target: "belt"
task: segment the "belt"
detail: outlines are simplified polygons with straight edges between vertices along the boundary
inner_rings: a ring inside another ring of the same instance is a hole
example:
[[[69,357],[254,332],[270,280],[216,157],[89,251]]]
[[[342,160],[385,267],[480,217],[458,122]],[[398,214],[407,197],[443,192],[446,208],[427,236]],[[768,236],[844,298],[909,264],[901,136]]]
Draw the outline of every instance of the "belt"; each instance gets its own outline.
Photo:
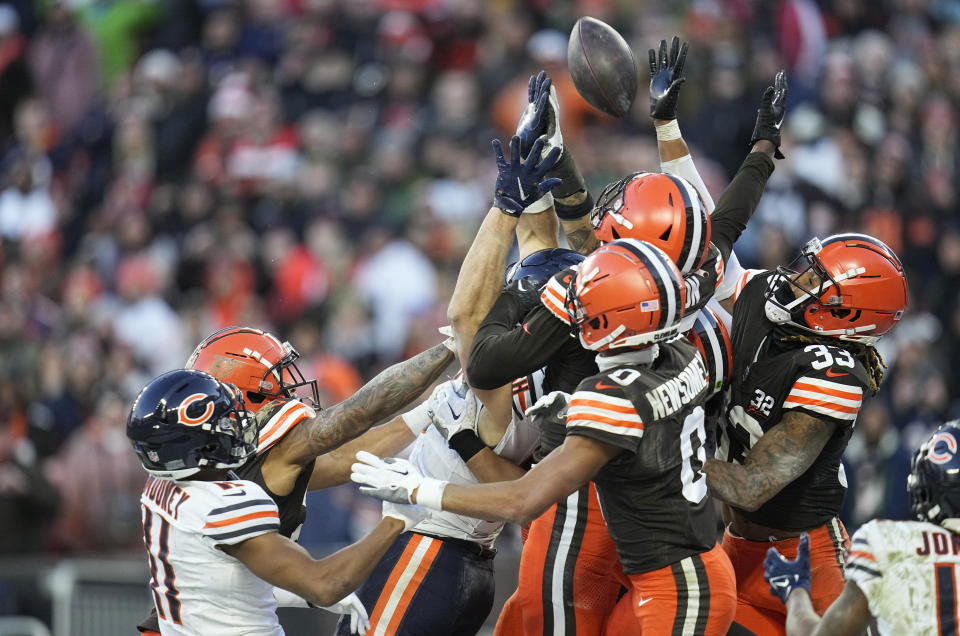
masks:
[[[493,559],[497,553],[496,549],[487,548],[475,542],[456,538],[435,535],[419,532],[415,532],[417,534],[439,540],[449,544],[454,545],[474,556],[482,560],[486,560]]]

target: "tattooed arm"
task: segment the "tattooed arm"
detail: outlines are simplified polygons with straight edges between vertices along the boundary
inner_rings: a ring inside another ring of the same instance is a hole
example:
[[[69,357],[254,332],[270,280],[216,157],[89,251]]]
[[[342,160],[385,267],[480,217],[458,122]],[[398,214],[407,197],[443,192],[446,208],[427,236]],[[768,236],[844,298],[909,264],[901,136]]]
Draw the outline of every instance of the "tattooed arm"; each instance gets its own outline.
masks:
[[[581,254],[588,255],[600,245],[599,241],[594,234],[590,221],[590,213],[576,219],[570,220],[561,219],[561,223],[571,249]],[[572,205],[580,203],[586,199],[587,192],[578,192],[563,200],[557,199],[561,203],[567,201]]]
[[[279,442],[263,466],[264,477],[273,493],[284,494],[273,487],[273,483],[283,484],[289,481],[288,493],[302,465],[360,435],[378,422],[384,420],[409,404],[431,386],[448,364],[453,361],[453,354],[441,343],[407,360],[391,366],[379,374],[349,398],[338,404],[318,412],[316,416],[297,425]]]
[[[836,425],[798,412],[788,412],[778,424],[762,435],[750,451],[742,465],[712,459],[708,459],[704,466],[708,486],[712,494],[720,500],[737,508],[749,511],[756,510],[807,470],[814,462],[834,432]]]

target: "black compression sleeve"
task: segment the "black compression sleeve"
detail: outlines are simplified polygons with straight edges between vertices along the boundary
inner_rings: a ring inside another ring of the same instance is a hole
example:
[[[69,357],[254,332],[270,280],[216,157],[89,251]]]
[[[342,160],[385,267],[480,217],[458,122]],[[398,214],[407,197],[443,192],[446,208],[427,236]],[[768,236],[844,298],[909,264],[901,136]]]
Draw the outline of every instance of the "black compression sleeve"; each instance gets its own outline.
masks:
[[[468,381],[474,388],[486,390],[495,389],[541,368],[570,340],[570,328],[540,304],[523,316],[520,303],[513,294],[505,293],[500,296],[480,326],[473,341],[466,370]]]
[[[721,252],[724,262],[728,261],[733,245],[742,233],[755,210],[764,191],[767,181],[774,169],[773,159],[761,152],[753,152],[748,154],[734,178],[721,195],[711,218],[711,240]]]

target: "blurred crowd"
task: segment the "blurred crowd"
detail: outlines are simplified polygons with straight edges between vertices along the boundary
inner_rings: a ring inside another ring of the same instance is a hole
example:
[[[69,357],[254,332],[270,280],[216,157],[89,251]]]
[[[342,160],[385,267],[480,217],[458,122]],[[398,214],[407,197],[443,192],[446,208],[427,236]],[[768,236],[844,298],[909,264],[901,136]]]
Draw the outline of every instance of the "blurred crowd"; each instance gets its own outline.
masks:
[[[17,0],[0,3],[0,528],[2,553],[103,551],[134,546],[140,541],[137,501],[144,475],[124,436],[125,413],[142,384],[165,370],[181,366],[196,343],[216,328],[238,324],[263,327],[291,341],[304,356],[303,371],[319,378],[325,404],[341,401],[381,368],[435,343],[462,258],[489,202],[496,171],[489,140],[509,138],[525,102],[527,76],[544,67],[558,87],[565,141],[594,189],[630,171],[657,169],[656,145],[646,107],[646,49],[676,33],[691,43],[678,120],[715,199],[744,157],[761,90],[783,66],[790,78],[785,154],[737,252],[744,265],[766,267],[788,262],[806,238],[847,229],[881,237],[904,259],[910,285],[910,311],[880,347],[889,367],[881,393],[865,407],[846,456],[848,529],[874,516],[907,516],[905,481],[911,450],[935,424],[956,413],[960,386],[960,215],[957,211],[960,2],[953,0],[699,0],[677,3],[600,0]],[[601,116],[578,97],[565,70],[567,33],[580,15],[591,15],[616,26],[632,45],[641,67],[641,89],[632,113],[622,121]],[[348,487],[315,496],[309,520],[306,541],[350,539],[378,513]]]

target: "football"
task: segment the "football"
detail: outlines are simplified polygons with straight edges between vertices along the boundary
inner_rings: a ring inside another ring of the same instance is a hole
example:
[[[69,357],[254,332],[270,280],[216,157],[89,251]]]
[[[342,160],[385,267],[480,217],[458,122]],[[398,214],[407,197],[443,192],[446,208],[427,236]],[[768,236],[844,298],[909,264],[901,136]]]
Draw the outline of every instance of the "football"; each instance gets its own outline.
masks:
[[[568,68],[574,83],[581,96],[595,108],[613,117],[623,117],[630,109],[636,96],[638,75],[634,56],[628,44],[618,32],[606,23],[591,17],[581,17],[574,26],[568,42]]]

